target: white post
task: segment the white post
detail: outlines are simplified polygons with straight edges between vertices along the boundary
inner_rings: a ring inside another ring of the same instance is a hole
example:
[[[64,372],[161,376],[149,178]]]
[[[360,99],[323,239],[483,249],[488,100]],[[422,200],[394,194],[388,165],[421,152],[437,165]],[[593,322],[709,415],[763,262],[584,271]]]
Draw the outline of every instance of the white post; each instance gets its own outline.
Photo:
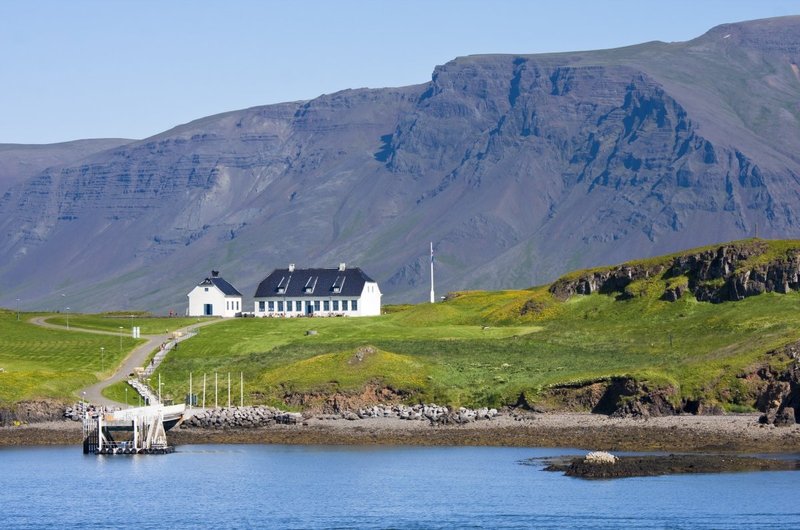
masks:
[[[138,434],[139,420],[140,416],[137,414],[133,419],[133,445],[134,449],[138,449]]]
[[[430,299],[430,303],[435,303],[434,282],[434,261],[433,246],[431,241],[430,246],[430,276],[431,284]]]

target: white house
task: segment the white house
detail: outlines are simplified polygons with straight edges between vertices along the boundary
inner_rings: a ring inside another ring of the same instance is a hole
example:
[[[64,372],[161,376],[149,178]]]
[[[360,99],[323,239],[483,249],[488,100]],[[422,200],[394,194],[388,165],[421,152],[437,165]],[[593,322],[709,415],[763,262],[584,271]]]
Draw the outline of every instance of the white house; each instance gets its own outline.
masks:
[[[211,277],[206,278],[201,282],[188,294],[189,302],[188,316],[212,316],[233,317],[242,311],[242,294],[219,275],[219,271],[211,271]]]
[[[293,317],[300,316],[371,316],[380,315],[381,307],[381,293],[377,283],[368,276],[359,268],[347,268],[343,262],[338,268],[328,269],[319,268],[307,269],[296,269],[293,264],[286,269],[276,269],[259,284],[255,294],[255,315],[263,317],[268,316]]]

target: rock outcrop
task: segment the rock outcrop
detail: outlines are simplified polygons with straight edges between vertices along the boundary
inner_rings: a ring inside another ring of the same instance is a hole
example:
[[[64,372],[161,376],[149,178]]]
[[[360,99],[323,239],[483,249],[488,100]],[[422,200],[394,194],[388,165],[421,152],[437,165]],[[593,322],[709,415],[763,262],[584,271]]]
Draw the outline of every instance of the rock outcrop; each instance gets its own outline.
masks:
[[[645,382],[629,377],[612,377],[598,381],[557,385],[548,389],[543,400],[556,410],[585,411],[617,417],[631,417],[644,418],[678,414],[684,412],[681,406],[675,404],[675,389],[654,387]]]
[[[7,408],[0,407],[0,426],[62,420],[64,417],[65,406],[62,402],[51,400],[28,400],[18,402]]]
[[[781,426],[789,426],[800,422],[800,341],[770,353],[777,357],[785,356],[791,358],[786,369],[776,370],[768,366],[761,369],[754,375],[763,382],[757,396],[755,405],[757,409],[763,413],[759,419],[760,423]]]
[[[635,281],[655,278],[666,281],[667,286],[661,296],[662,300],[673,302],[688,294],[695,296],[697,300],[715,303],[739,300],[766,292],[784,293],[800,290],[800,241],[775,254],[769,241],[749,240],[729,244],[712,249],[686,253],[653,263],[647,262],[636,262],[598,271],[592,271],[559,279],[549,289],[557,298],[566,299],[573,295],[586,295],[594,293],[616,294],[617,299],[627,299],[637,295],[628,288]],[[670,281],[676,279],[685,282],[670,286]]]

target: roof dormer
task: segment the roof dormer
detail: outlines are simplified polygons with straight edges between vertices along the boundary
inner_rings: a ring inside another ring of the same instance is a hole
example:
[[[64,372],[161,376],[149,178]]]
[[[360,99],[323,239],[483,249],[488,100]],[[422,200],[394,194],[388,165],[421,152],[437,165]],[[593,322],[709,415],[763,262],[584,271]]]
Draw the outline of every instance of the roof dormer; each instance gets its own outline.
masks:
[[[309,276],[309,277],[303,289],[304,293],[313,293],[317,282],[318,278],[317,276]]]
[[[282,277],[276,289],[279,294],[285,294],[291,279],[291,276],[286,277],[285,275],[284,277]]]
[[[336,278],[332,286],[331,291],[336,294],[342,293],[342,289],[346,280],[346,276],[342,275],[336,276]]]

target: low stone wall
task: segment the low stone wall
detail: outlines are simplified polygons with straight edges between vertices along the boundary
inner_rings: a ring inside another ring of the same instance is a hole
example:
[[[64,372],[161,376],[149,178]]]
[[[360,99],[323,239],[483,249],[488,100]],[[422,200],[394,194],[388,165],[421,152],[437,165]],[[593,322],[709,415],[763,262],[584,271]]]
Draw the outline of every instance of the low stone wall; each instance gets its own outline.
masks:
[[[489,420],[498,415],[498,410],[491,408],[470,409],[463,407],[454,409],[434,404],[419,404],[414,406],[402,405],[378,405],[360,409],[356,412],[346,412],[341,415],[346,419],[381,418],[396,418],[414,421],[428,421],[435,424],[462,424],[482,420]]]
[[[237,407],[209,409],[195,414],[181,424],[181,428],[198,428],[213,429],[236,428],[248,428],[263,427],[275,424],[295,424],[302,423],[303,419],[302,414],[285,412],[275,408],[266,406],[250,406],[248,407]]]
[[[355,420],[369,418],[393,418],[412,421],[425,421],[434,424],[463,424],[481,420],[490,420],[499,414],[497,410],[488,408],[472,409],[465,408],[453,409],[433,404],[409,405],[378,405],[353,411],[346,411],[332,415],[316,416],[320,419],[336,419]],[[196,428],[207,429],[248,428],[264,427],[276,424],[294,425],[304,423],[304,414],[287,412],[268,406],[250,406],[209,409],[196,413],[181,424],[181,428],[188,429]]]

